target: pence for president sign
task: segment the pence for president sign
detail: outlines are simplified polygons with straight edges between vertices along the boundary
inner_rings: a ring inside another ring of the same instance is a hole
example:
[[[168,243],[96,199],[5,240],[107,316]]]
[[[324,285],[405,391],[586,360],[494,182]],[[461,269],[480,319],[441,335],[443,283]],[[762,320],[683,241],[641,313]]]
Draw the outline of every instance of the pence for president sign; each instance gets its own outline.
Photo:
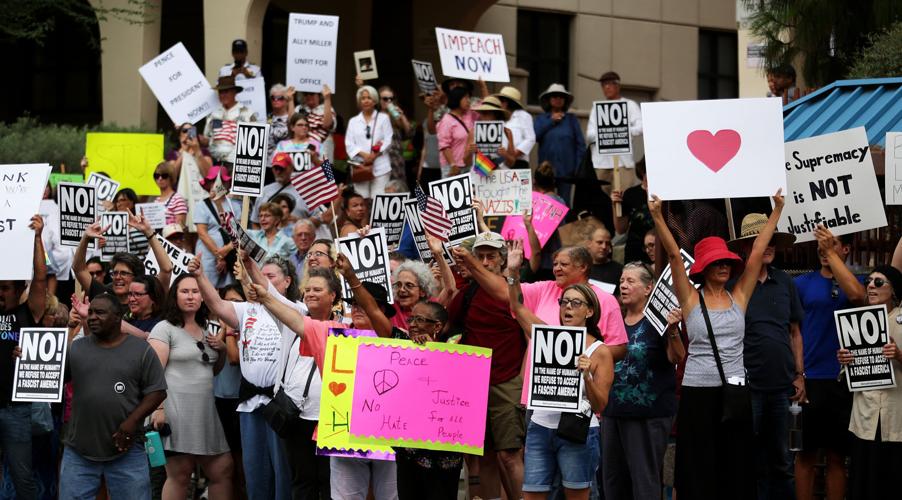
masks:
[[[772,98],[714,100],[642,103],[642,112],[646,161],[650,194],[656,194],[663,200],[709,199],[714,198],[772,196],[781,187],[786,194],[786,179],[783,154],[783,120],[781,100]]]

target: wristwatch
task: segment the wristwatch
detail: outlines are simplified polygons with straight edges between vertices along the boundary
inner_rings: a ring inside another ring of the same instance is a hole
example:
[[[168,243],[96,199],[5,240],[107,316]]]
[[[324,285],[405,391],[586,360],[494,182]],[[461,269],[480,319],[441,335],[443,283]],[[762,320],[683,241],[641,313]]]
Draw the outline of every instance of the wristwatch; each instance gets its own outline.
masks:
[[[505,278],[509,286],[511,286],[515,284],[517,280],[518,279],[509,276]]]

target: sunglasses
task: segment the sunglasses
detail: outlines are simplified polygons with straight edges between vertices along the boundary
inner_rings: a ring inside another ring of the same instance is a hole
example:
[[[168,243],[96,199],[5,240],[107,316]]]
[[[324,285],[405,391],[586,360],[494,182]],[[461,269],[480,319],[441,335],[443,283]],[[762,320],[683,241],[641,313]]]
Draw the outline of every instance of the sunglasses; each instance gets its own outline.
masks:
[[[887,284],[888,282],[889,281],[882,279],[884,278],[873,278],[869,277],[864,280],[864,285],[867,286],[872,283],[873,283],[876,288],[880,288]]]
[[[366,125],[366,139],[371,139],[371,127],[370,125]]]
[[[209,363],[210,361],[210,356],[206,353],[205,349],[205,345],[202,341],[198,341],[197,340],[196,345],[201,352],[202,352],[202,356],[201,356],[204,363]]]
[[[840,293],[840,289],[838,283],[834,278],[832,281],[831,299],[836,299],[838,298]]]
[[[182,128],[181,130],[180,128],[180,133],[188,133],[190,130],[190,128]]]
[[[392,96],[384,96],[380,99],[384,102],[390,102],[394,100],[394,97]]]
[[[169,179],[170,177],[171,176],[167,173],[154,173],[153,176],[154,179]]]
[[[729,259],[723,259],[715,261],[710,265],[717,267],[732,267],[733,263],[733,261]]]
[[[271,101],[272,100],[279,101],[284,101],[288,99],[284,96],[270,96]]]
[[[575,309],[580,308],[584,305],[587,305],[587,302],[579,299],[574,299],[562,298],[558,300],[559,307],[567,307]]]
[[[105,274],[105,271],[101,271],[93,271],[88,273],[93,277],[96,277],[101,276]]]

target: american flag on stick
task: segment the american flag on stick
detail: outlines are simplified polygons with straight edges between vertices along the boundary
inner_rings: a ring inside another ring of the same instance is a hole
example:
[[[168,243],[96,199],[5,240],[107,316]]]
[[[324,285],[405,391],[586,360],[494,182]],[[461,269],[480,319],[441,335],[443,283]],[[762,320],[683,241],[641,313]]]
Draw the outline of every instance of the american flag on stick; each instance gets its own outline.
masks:
[[[329,161],[325,160],[319,168],[315,166],[307,170],[301,172],[291,178],[291,182],[301,197],[305,202],[310,211],[337,198],[339,194],[334,175]]]
[[[416,185],[414,190],[421,218],[425,231],[429,234],[443,241],[447,242],[453,225],[451,221],[448,217],[440,201],[431,196],[427,196],[419,185]]]
[[[215,141],[225,141],[232,144],[236,144],[237,132],[237,121],[233,120],[223,120],[221,127],[214,129],[212,140]]]

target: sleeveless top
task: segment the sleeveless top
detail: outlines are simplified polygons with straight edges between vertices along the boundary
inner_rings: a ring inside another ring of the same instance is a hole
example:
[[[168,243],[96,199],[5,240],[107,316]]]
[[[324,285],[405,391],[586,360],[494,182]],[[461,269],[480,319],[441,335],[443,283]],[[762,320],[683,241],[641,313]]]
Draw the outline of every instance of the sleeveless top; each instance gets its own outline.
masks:
[[[543,427],[556,430],[560,422],[561,412],[557,411],[543,410],[533,410],[531,421]],[[599,423],[598,418],[592,410],[588,398],[587,393],[584,389],[582,400],[580,406],[580,411],[584,413],[588,411],[591,415],[590,427],[598,427]],[[583,352],[587,357],[591,357],[595,350],[603,344],[601,340],[596,340]]]
[[[690,387],[718,387],[722,385],[710,342],[701,306],[699,305],[690,312],[686,322],[687,332],[689,341],[688,354],[682,385]],[[745,314],[731,298],[731,308],[718,310],[708,309],[709,316],[723,366],[724,374],[728,380],[732,377],[741,377],[745,380],[745,371],[743,357],[743,347],[745,328]]]

